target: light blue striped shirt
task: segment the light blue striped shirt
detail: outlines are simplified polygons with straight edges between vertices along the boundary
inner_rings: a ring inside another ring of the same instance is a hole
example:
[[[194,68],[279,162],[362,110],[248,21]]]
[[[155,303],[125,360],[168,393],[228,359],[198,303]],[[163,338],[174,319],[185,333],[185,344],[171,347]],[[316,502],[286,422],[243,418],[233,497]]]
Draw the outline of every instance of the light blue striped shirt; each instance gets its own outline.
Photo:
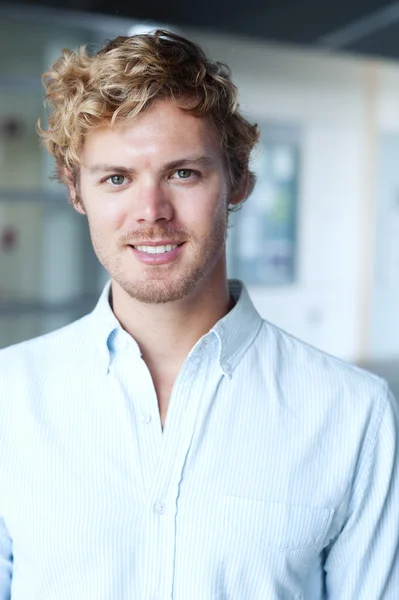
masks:
[[[382,380],[316,350],[261,319],[239,282],[229,283],[237,305],[190,352],[175,383],[163,433],[153,383],[137,344],[119,325],[108,303],[108,285],[94,311],[79,321],[45,336],[0,351],[0,600],[160,600],[399,600],[399,487],[398,406]]]

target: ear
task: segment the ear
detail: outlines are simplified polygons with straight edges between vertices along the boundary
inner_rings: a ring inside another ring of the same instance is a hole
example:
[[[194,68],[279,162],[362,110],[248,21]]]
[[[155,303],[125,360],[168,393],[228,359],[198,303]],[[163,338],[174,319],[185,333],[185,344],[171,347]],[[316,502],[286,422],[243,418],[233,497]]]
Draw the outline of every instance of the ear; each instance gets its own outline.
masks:
[[[86,212],[81,201],[80,196],[76,187],[72,173],[66,166],[64,170],[65,181],[67,186],[71,203],[76,211],[86,216]]]
[[[249,180],[249,173],[247,168],[243,175],[240,186],[238,188],[234,193],[231,198],[229,202],[230,205],[238,205],[246,198]]]

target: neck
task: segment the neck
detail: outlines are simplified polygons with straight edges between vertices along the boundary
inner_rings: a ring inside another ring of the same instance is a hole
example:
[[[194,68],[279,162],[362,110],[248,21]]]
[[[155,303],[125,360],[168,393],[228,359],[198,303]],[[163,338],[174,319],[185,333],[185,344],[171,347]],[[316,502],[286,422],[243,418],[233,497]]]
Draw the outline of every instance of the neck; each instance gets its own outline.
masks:
[[[182,300],[163,304],[144,304],[130,297],[114,281],[112,285],[114,313],[124,329],[131,334],[138,344],[144,359],[150,365],[162,364],[166,370],[177,373],[188,354],[197,341],[211,329],[232,307],[232,301],[229,295],[225,266],[223,266],[223,276],[212,277],[202,284],[200,290],[196,289],[194,294]]]

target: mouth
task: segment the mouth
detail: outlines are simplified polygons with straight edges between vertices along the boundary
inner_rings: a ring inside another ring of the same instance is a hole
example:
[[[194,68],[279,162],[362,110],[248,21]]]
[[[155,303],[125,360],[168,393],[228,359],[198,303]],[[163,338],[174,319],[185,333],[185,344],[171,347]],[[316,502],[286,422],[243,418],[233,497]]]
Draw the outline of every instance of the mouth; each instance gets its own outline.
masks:
[[[135,245],[129,245],[137,260],[138,260],[143,264],[156,266],[169,264],[174,262],[179,256],[182,250],[182,247],[186,242],[178,243],[161,243],[147,242],[147,243]]]
[[[149,244],[137,245],[131,245],[132,248],[138,252],[152,255],[156,255],[163,254],[174,251],[176,248],[180,247],[184,244],[182,243],[178,244],[155,244],[147,245]]]

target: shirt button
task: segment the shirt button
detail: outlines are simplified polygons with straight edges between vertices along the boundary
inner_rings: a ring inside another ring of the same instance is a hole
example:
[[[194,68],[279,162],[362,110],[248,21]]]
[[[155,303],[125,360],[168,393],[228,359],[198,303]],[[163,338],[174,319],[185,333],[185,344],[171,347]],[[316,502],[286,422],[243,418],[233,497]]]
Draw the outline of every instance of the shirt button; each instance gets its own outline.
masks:
[[[119,331],[115,341],[115,346],[116,350],[125,350],[128,348],[129,344],[127,337],[120,332]]]
[[[222,363],[222,369],[228,378],[229,377],[230,377],[232,373],[232,370],[230,364],[226,362],[227,363]]]
[[[166,507],[164,503],[160,502],[156,503],[154,508],[156,513],[159,515],[164,515],[166,512]]]
[[[141,422],[144,424],[149,424],[151,421],[151,415],[149,414],[142,414],[141,417]]]

